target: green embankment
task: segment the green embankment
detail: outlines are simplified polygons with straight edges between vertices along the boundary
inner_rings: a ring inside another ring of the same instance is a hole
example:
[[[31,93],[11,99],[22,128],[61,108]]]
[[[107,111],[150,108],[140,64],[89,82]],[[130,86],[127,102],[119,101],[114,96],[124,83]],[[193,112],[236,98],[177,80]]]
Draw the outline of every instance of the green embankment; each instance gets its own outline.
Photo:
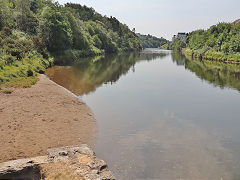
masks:
[[[239,63],[240,59],[240,23],[235,24],[231,23],[220,23],[213,26],[206,30],[197,30],[189,33],[184,41],[178,40],[180,39],[175,39],[172,43],[172,49],[179,50],[184,48],[184,54],[195,58],[202,59],[210,60],[221,61],[232,63]]]
[[[202,60],[209,60],[225,62],[229,63],[233,63],[240,64],[240,53],[228,54],[226,54],[222,52],[210,51],[204,52],[201,50],[193,50],[189,48],[185,49],[184,48],[183,52],[186,56],[190,56],[194,58],[196,58]]]
[[[136,34],[129,29],[126,25],[119,22],[116,18],[103,16],[96,12],[94,9],[76,4],[69,3],[63,6],[55,2],[47,0],[0,0],[0,84],[8,82],[15,78],[24,77],[24,81],[31,80],[37,73],[41,73],[54,63],[65,63],[68,61],[77,60],[81,57],[100,55],[108,53],[114,53],[126,51],[135,51],[142,49],[142,45],[140,40]]]

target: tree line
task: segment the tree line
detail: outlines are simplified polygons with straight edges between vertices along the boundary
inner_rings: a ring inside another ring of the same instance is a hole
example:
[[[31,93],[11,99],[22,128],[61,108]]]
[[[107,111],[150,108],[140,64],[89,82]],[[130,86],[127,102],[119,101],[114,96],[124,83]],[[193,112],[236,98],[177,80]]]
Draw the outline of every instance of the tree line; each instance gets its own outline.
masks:
[[[42,71],[54,61],[54,56],[62,55],[66,57],[81,57],[92,56],[107,53],[114,53],[124,51],[132,51],[142,49],[142,43],[136,34],[129,29],[127,25],[121,23],[114,17],[103,16],[91,8],[79,4],[69,3],[62,5],[51,0],[0,0],[0,81],[4,81],[10,79],[11,77],[26,76]]]
[[[240,60],[240,22],[236,23],[219,23],[210,27],[206,30],[198,30],[188,33],[187,38],[183,41],[176,39],[172,42],[171,47],[176,50],[180,50],[186,47],[185,54],[202,59],[226,60]]]
[[[141,41],[144,48],[158,48],[163,47],[165,48],[169,41],[162,37],[160,38],[158,38],[149,34],[147,35],[143,35],[139,33],[137,33],[137,34]]]

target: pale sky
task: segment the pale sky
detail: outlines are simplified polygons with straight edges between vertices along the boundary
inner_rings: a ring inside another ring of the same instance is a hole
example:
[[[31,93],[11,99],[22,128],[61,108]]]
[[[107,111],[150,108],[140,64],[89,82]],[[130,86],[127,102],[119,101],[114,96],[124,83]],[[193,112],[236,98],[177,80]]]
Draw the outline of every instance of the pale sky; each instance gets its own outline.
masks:
[[[216,24],[219,22],[231,22],[235,20],[240,18],[240,0],[117,0],[119,1],[113,0],[57,0],[62,4],[69,2],[73,2],[92,7],[99,13],[103,15],[111,16],[115,17],[123,23],[127,24],[130,29],[135,27],[137,32],[144,34],[149,34],[154,35],[158,37],[163,37],[171,40],[173,35],[179,32],[189,32],[193,30],[200,29],[205,29],[212,25]]]

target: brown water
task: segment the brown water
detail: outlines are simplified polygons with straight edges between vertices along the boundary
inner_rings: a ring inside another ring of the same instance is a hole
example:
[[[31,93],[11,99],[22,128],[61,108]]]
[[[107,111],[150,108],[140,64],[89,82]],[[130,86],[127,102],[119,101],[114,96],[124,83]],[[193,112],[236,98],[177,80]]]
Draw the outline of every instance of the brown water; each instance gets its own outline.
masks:
[[[84,60],[80,63],[70,66],[55,66],[47,71],[47,75],[53,80],[83,98],[93,111],[97,120],[99,132],[95,148],[95,153],[106,161],[118,179],[129,179],[194,180],[240,180],[240,174],[240,95],[240,70],[239,66],[189,60],[178,54],[155,49],[149,49],[142,52],[108,56],[104,58]]]

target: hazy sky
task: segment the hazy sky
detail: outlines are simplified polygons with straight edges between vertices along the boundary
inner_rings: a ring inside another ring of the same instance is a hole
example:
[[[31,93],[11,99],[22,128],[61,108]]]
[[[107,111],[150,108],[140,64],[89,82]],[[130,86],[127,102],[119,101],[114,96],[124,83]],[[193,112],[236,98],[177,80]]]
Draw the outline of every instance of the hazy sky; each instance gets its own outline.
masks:
[[[114,16],[122,22],[128,25],[131,30],[134,26],[137,32],[145,34],[150,34],[154,35],[158,37],[164,37],[168,39],[171,39],[173,35],[179,32],[188,32],[197,29],[205,29],[214,24],[221,22],[231,22],[235,20],[240,18],[240,0],[117,0],[119,1],[113,0],[59,0],[60,3],[63,4],[67,2],[71,2],[78,3],[92,7],[98,12],[103,15]]]

